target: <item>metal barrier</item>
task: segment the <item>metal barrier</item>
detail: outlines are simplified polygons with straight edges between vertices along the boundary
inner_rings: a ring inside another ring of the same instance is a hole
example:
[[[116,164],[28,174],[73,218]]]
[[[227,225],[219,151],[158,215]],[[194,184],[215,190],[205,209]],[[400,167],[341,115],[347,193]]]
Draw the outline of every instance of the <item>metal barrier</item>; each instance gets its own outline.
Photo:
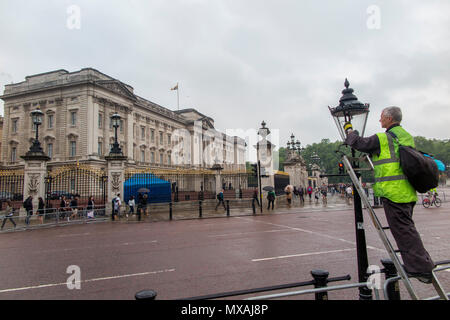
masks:
[[[340,281],[351,280],[350,275],[342,276],[340,277],[328,278],[329,272],[322,270],[312,270],[311,275],[313,276],[313,280],[309,281],[292,283],[271,286],[265,287],[242,290],[227,292],[218,293],[207,295],[185,298],[178,300],[202,300],[215,299],[227,297],[239,296],[257,293],[291,288],[298,287],[313,285],[322,289],[317,289],[321,294],[316,296],[316,300],[328,300],[328,296],[326,292],[328,291],[327,283]]]
[[[383,289],[385,299],[390,300],[389,297],[390,297],[389,292],[389,287],[398,282],[401,278],[400,276],[396,276],[388,279],[385,281]],[[444,271],[442,270],[450,269],[450,260],[446,260],[442,261],[439,261],[434,264],[439,265],[448,265],[446,266],[437,268],[433,270],[433,272]],[[433,297],[426,298],[425,300],[437,300],[441,297],[437,296],[433,296]],[[447,292],[447,296],[450,297],[450,292]]]
[[[128,204],[123,203],[116,220],[127,222],[140,221],[144,220],[157,221],[177,220],[203,218],[210,218],[255,215],[257,210],[254,198],[237,198],[229,199],[225,198],[223,204],[214,199],[206,199],[202,200],[158,203],[154,203],[148,204],[140,210],[141,206],[136,204],[132,213]],[[45,209],[44,219],[45,223],[36,224],[35,222],[40,219],[34,213],[30,218],[30,224],[27,224],[28,218],[22,213],[19,217],[17,211],[22,210],[21,203],[14,205],[16,212],[12,219],[19,225],[25,228],[32,228],[41,225],[47,226],[65,224],[71,223],[72,221],[67,221],[67,217],[71,215],[70,211],[64,211],[59,207]],[[95,219],[102,221],[107,220],[107,216],[111,218],[110,208],[107,213],[105,205],[101,204],[100,206],[96,206],[95,213]],[[294,197],[291,208],[301,208],[314,205],[307,201],[303,202]],[[279,195],[275,205],[277,209],[288,209],[285,197]],[[78,216],[75,221],[79,221],[81,217],[86,217],[85,203],[78,210]],[[267,202],[264,198],[262,205],[264,210],[264,214],[269,214],[274,211],[266,209]],[[14,229],[10,219],[6,218],[5,226],[8,226],[7,230]],[[3,218],[0,214],[0,223]],[[21,228],[16,228],[16,230],[21,230]],[[25,221],[25,224],[20,222]]]
[[[29,229],[44,227],[55,225],[69,224],[84,223],[88,221],[102,221],[107,219],[104,205],[99,206],[95,206],[93,210],[88,210],[85,208],[79,208],[75,216],[75,211],[69,210],[65,211],[61,210],[63,208],[49,208],[44,210],[44,213],[40,214],[34,213],[30,215],[19,215],[17,208],[12,215],[8,216],[0,215],[1,227],[0,231],[5,231]],[[93,218],[89,217],[87,213],[93,211]],[[10,228],[5,228],[7,226]]]
[[[309,289],[279,293],[250,297],[243,300],[250,300],[273,299],[308,294],[315,294],[315,300],[328,300],[328,292],[347,289],[363,287],[367,287],[370,282],[348,284],[344,285],[328,286],[327,283],[347,280],[351,280],[350,275],[332,278],[328,278],[329,274],[326,270],[312,270],[311,273],[313,280],[302,282],[284,284],[250,289],[239,290],[192,297],[185,298],[177,300],[207,300],[247,295],[257,293],[307,286],[313,285],[315,289]],[[384,268],[377,273],[384,273],[386,278],[384,283],[383,290],[385,300],[400,300],[400,295],[398,281],[402,278],[397,275],[393,262],[389,259],[381,259]],[[143,290],[135,294],[135,299],[144,300],[144,299],[155,300],[157,293],[153,290]],[[450,260],[437,261],[435,265],[448,265],[443,267],[437,268],[432,272],[434,272],[450,269]],[[378,288],[373,289],[376,300],[381,300],[378,292]],[[424,300],[436,300],[441,297],[435,296]],[[450,292],[446,294],[450,297]]]

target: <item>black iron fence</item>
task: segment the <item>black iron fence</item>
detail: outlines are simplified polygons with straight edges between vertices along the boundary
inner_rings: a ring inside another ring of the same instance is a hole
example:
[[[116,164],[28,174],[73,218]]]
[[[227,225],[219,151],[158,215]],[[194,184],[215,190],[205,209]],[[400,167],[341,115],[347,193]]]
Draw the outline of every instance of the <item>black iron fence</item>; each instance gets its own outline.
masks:
[[[86,207],[91,198],[97,207],[105,207],[107,195],[107,185],[108,179],[104,170],[86,165],[75,164],[58,167],[52,170],[48,170],[47,176],[45,178],[45,205],[47,209],[63,207],[61,200],[69,202],[66,206],[70,206],[70,201],[76,198],[77,206]]]
[[[8,200],[11,200],[14,208],[19,208],[23,202],[24,182],[24,169],[14,169],[12,170],[0,170],[0,210],[5,207],[4,203]]]

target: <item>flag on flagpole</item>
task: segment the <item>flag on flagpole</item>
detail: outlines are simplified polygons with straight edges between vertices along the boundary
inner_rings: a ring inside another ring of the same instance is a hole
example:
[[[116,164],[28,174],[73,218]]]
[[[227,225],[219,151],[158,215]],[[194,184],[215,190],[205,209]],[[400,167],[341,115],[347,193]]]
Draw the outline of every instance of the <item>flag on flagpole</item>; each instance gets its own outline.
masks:
[[[178,84],[177,82],[176,86],[175,86],[169,90],[178,90]]]

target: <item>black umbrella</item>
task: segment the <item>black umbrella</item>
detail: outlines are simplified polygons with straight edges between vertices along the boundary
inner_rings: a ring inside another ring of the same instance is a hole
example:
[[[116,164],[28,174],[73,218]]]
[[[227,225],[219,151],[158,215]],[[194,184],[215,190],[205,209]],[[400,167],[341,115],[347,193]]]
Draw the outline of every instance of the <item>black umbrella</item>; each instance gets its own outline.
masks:
[[[270,186],[266,186],[262,189],[265,191],[273,191],[274,189],[274,187]]]
[[[150,190],[146,188],[141,188],[137,191],[141,193],[146,193],[150,192]]]

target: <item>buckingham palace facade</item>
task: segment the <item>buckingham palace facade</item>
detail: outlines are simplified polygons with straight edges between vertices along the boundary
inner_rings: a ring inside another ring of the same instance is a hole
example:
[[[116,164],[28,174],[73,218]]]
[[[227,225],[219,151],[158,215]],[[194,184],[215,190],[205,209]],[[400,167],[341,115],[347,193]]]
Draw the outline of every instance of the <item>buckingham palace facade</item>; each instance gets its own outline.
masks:
[[[194,168],[211,167],[211,156],[220,159],[225,170],[241,170],[245,168],[245,141],[237,136],[230,137],[214,129],[214,120],[193,109],[187,109],[172,111],[135,94],[131,86],[91,68],[85,68],[75,72],[60,70],[29,76],[23,82],[6,85],[2,98],[4,102],[4,117],[0,164],[7,167],[20,165],[23,160],[19,157],[27,152],[34,138],[34,129],[29,113],[38,106],[45,115],[39,130],[39,138],[45,152],[51,159],[49,164],[63,163],[73,161],[103,161],[114,141],[114,132],[110,118],[115,111],[122,117],[118,133],[118,141],[129,164],[162,167],[184,166]],[[190,150],[184,150],[192,155],[187,160],[176,161],[173,150],[179,142],[179,131],[190,133]],[[219,145],[204,132],[212,132],[215,138],[220,137],[223,142]],[[215,148],[206,154],[205,149],[210,144]]]
[[[101,170],[106,173],[108,166],[108,156],[115,139],[115,132],[125,160],[123,165],[126,170],[143,170],[149,172],[164,171],[166,175],[184,173],[192,175],[203,174],[199,181],[178,181],[180,188],[184,182],[186,191],[217,191],[218,185],[246,185],[245,177],[245,160],[246,144],[244,139],[236,136],[229,136],[214,128],[214,120],[195,109],[170,110],[135,94],[133,87],[92,68],[84,68],[74,72],[59,70],[27,76],[23,82],[5,85],[4,93],[0,97],[4,102],[4,115],[2,128],[0,170],[26,170],[25,155],[35,139],[36,129],[29,114],[38,107],[43,113],[42,123],[38,128],[38,137],[44,152],[50,159],[46,163],[46,170],[57,178],[58,168],[81,165],[91,170]],[[111,116],[116,113],[120,115],[120,125],[117,129],[112,126]],[[34,185],[31,176],[25,179],[24,195],[30,193],[26,189]],[[220,182],[217,176],[218,172],[210,169],[218,163],[221,168]],[[113,184],[114,178],[110,173],[109,179]],[[127,176],[122,176],[121,183],[125,180]]]

